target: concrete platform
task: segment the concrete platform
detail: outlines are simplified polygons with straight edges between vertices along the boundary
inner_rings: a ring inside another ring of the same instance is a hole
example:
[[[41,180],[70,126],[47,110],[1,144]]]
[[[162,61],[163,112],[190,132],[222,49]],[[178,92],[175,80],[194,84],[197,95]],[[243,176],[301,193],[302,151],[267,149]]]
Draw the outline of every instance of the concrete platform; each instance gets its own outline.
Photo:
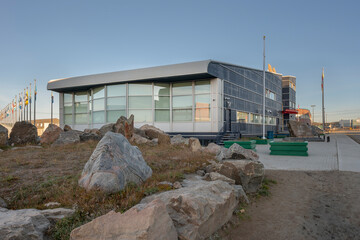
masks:
[[[309,157],[297,156],[288,156],[270,155],[270,145],[257,145],[256,149],[260,157],[260,161],[264,163],[265,169],[288,170],[315,171],[345,171],[360,172],[360,145],[347,136],[340,134],[330,134],[331,142],[309,142],[308,147]]]

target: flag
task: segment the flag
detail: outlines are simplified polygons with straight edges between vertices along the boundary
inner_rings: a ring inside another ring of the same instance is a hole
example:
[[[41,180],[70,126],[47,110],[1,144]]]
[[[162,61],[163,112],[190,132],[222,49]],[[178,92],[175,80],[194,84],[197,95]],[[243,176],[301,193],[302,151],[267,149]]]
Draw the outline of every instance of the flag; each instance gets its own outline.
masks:
[[[324,89],[324,68],[322,71],[322,74],[321,87],[322,92]]]
[[[25,105],[28,105],[28,90],[26,90],[25,99]]]
[[[33,81],[35,82],[34,85],[35,85],[34,92],[34,100],[36,101],[37,92],[36,79]]]
[[[54,103],[54,99],[52,91],[51,94],[51,103]]]
[[[22,107],[22,101],[21,94],[19,94],[19,108],[21,111]]]

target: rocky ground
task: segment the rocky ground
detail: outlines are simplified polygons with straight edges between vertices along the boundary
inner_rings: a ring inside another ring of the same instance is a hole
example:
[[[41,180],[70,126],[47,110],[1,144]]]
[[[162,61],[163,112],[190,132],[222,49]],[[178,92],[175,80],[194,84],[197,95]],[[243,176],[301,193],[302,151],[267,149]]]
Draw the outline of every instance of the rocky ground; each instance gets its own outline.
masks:
[[[216,239],[250,239],[254,240],[259,239],[318,239],[322,240],[333,239],[360,239],[360,206],[359,202],[360,196],[360,173],[344,172],[308,172],[286,171],[269,171],[266,171],[266,178],[275,180],[277,184],[272,185],[270,190],[271,194],[269,197],[254,199],[252,203],[245,208],[245,213],[240,215],[241,221],[237,221],[235,225],[220,233],[213,238]]]

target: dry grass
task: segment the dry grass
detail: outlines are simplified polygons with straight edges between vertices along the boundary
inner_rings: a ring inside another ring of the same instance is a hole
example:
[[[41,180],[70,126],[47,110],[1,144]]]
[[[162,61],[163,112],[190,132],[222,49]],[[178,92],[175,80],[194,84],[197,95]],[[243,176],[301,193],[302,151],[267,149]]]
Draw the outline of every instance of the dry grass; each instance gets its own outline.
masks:
[[[161,146],[153,147],[142,145],[138,146],[143,154],[144,158],[153,171],[153,176],[140,186],[130,184],[121,192],[109,195],[99,191],[87,192],[79,187],[77,183],[83,168],[96,146],[96,141],[58,147],[46,147],[42,149],[14,150],[8,150],[0,154],[0,196],[4,198],[11,209],[32,208],[43,209],[45,203],[55,201],[61,203],[61,207],[74,207],[78,209],[75,215],[71,218],[60,221],[50,233],[53,239],[68,239],[70,231],[74,228],[98,216],[105,214],[111,210],[123,212],[135,205],[144,197],[151,194],[169,189],[165,187],[159,187],[157,183],[163,181],[175,182],[181,180],[185,174],[195,172],[215,156],[201,151],[194,153],[184,146]]]

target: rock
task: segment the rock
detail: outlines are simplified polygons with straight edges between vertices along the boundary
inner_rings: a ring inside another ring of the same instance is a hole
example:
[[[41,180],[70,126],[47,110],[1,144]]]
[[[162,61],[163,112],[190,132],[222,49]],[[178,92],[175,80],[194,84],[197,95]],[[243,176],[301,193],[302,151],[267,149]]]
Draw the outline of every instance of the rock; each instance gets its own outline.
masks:
[[[142,204],[149,203],[156,199],[158,199],[165,203],[168,212],[174,224],[180,239],[192,240],[199,239],[205,239],[221,228],[222,225],[229,221],[238,203],[234,188],[230,185],[222,181],[211,181],[195,180],[186,182],[186,187],[149,196],[141,201]]]
[[[95,189],[100,189],[108,193],[112,193],[120,191],[129,183],[132,182],[136,184],[141,184],[152,175],[152,170],[146,163],[142,156],[142,154],[138,148],[131,145],[123,135],[111,132],[108,132],[100,141],[85,166],[78,184],[88,190]]]
[[[145,131],[134,127],[134,134],[140,135],[142,137],[147,138]]]
[[[64,131],[71,131],[72,129],[69,125],[65,125],[64,127]]]
[[[0,208],[7,208],[7,204],[4,200],[4,198],[3,200],[0,196]]]
[[[38,135],[37,134],[37,129],[34,125],[30,123],[25,121],[20,121],[22,122],[16,122],[11,131],[10,136],[9,142],[11,143],[18,144],[36,144]]]
[[[207,151],[214,154],[218,154],[221,150],[221,146],[218,145],[214,143],[209,143],[207,147],[206,148]]]
[[[151,141],[154,146],[158,145],[158,138],[155,138],[151,140]]]
[[[123,214],[112,211],[107,214],[97,218],[90,222],[72,231],[70,237],[71,240],[90,240],[107,239],[130,240],[138,240],[142,239],[151,240],[177,240],[178,236],[173,223],[167,211],[165,204],[158,199],[147,204],[139,204],[130,209]]]
[[[54,209],[48,209],[42,210],[40,211],[42,215],[43,215],[49,220],[53,222],[55,222],[66,217],[68,217],[74,214],[75,210],[71,209],[63,208],[56,208]]]
[[[174,136],[171,138],[171,144],[174,145],[182,144],[189,145],[189,138],[185,138],[181,136],[183,135],[179,134]]]
[[[233,185],[234,183],[235,185],[235,180],[234,180],[223,175],[219,173],[215,172],[210,172],[212,173],[206,173],[204,177],[204,179],[210,181],[214,181],[218,180],[226,182]]]
[[[101,136],[103,136],[108,132],[110,131],[113,132],[113,128],[115,124],[113,123],[108,123],[110,124],[103,125],[99,130],[101,134]]]
[[[102,137],[101,134],[99,135],[93,132],[84,132],[79,135],[80,139],[81,142],[92,141],[100,141]]]
[[[132,142],[138,144],[146,144],[151,143],[151,140],[150,140],[139,135],[134,133],[131,139],[130,138],[130,142]]]
[[[189,140],[189,146],[192,152],[195,152],[201,150],[202,147],[201,146],[199,139],[191,137]]]
[[[36,239],[43,240],[44,232],[50,227],[50,222],[39,210],[33,209],[9,210],[2,208],[0,210],[0,233],[1,239],[9,239],[26,240],[31,239],[38,240]]]
[[[288,126],[289,132],[291,137],[312,137],[316,135],[318,134],[314,134],[313,130],[308,124],[301,122],[290,120],[288,122]]]
[[[220,167],[216,172],[217,172],[231,179],[235,180],[235,184],[241,184],[241,178],[238,170],[232,163],[228,162],[225,161]]]
[[[8,129],[3,126],[0,123],[0,146],[6,146],[8,142]]]
[[[240,185],[233,185],[237,199],[242,203],[244,203],[249,204],[250,202],[242,186]]]
[[[228,149],[227,149],[223,147],[221,148],[216,157],[216,158],[218,161],[222,161],[226,159],[242,159],[257,160],[260,158],[259,157],[254,151],[247,149],[245,149],[239,145],[235,143]]]
[[[65,131],[61,132],[59,138],[51,145],[54,146],[69,144],[72,144],[80,142],[80,134],[82,133],[74,130],[68,130],[70,131]]]
[[[205,171],[203,170],[198,170],[197,169],[196,174],[200,176],[204,176],[205,175]]]
[[[46,129],[41,136],[40,143],[43,144],[51,144],[58,139],[62,130],[61,128],[54,124],[49,124],[49,125]]]
[[[236,174],[232,173],[232,175],[227,175],[225,171],[220,171],[220,173],[226,176],[235,180],[236,184],[241,185],[244,189],[246,193],[255,193],[261,186],[263,178],[265,173],[264,166],[260,161],[246,160],[226,160],[223,165],[227,164],[230,169],[231,165],[232,165],[234,169],[236,169],[238,176],[234,177],[232,177]]]
[[[92,133],[98,135],[102,136],[100,135],[102,135],[99,129],[95,128],[93,129],[86,129],[85,128],[84,133]]]
[[[173,188],[173,184],[172,183],[167,181],[165,181],[157,183],[157,186],[160,186],[166,188]]]
[[[212,160],[209,162],[212,164],[205,166],[205,168],[204,169],[206,173],[215,172],[213,171],[217,172],[219,171],[222,165],[221,164],[216,162]]]
[[[61,204],[57,202],[50,202],[43,205],[48,208],[60,206]]]
[[[177,182],[174,182],[173,186],[175,189],[179,189],[183,187],[182,186],[180,182],[176,181]]]
[[[161,145],[166,145],[170,144],[170,136],[158,128],[155,127],[151,125],[145,124],[139,129],[145,131],[146,136],[150,139],[152,140],[153,139],[158,138],[158,144]]]
[[[113,127],[113,131],[116,133],[120,133],[125,136],[129,141],[133,135],[134,131],[134,115],[131,114],[131,115],[128,120],[126,117],[122,116],[119,118]]]

